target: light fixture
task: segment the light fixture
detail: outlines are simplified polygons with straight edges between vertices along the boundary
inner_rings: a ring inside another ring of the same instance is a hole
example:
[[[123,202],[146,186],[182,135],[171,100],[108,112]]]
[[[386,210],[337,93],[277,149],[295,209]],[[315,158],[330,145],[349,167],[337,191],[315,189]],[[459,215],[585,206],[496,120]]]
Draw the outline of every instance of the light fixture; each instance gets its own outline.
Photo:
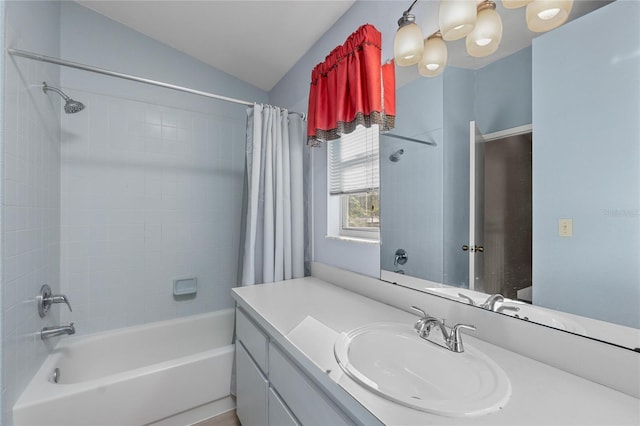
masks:
[[[514,9],[518,8],[523,7],[532,2],[534,0],[502,0],[502,2],[503,6],[507,9]]]
[[[442,73],[446,65],[448,53],[446,43],[443,41],[441,32],[439,31],[424,40],[424,50],[423,55],[418,65],[418,70],[421,75],[427,77],[434,77]]]
[[[501,19],[499,15],[496,11],[496,4],[492,1],[486,0],[478,5],[478,10],[476,23],[474,29],[466,38],[466,46],[468,54],[474,57],[482,57],[487,56],[495,52],[498,48],[501,40],[503,27]]]
[[[451,41],[461,39],[470,33],[473,29],[475,24],[477,11],[476,6],[476,0],[441,0],[439,7],[439,23],[440,31],[444,40]]]
[[[535,0],[528,4],[526,10],[526,19],[528,28],[534,32],[542,32],[550,30],[563,24],[567,19],[570,13],[573,4],[573,0]]]
[[[402,17],[398,21],[398,29],[395,36],[394,43],[394,58],[396,63],[400,66],[408,66],[413,65],[419,62],[422,56],[423,48],[423,37],[421,29],[415,22],[415,16],[409,13],[418,0],[414,0],[410,7],[404,12]]]
[[[501,17],[497,12],[495,0],[440,0],[439,9],[439,19],[440,29],[423,41],[422,31],[415,22],[415,16],[410,13],[418,0],[414,0],[398,21],[398,27],[394,42],[394,56],[396,64],[400,66],[409,66],[417,63],[419,72],[422,76],[433,77],[441,74],[446,66],[448,54],[445,41],[456,40],[466,36],[466,46],[468,54],[473,57],[484,57],[495,53],[501,42],[503,27]],[[504,8],[513,9],[526,6],[526,17],[528,28],[535,32],[547,31],[563,24],[567,19],[573,4],[573,0],[501,0]]]

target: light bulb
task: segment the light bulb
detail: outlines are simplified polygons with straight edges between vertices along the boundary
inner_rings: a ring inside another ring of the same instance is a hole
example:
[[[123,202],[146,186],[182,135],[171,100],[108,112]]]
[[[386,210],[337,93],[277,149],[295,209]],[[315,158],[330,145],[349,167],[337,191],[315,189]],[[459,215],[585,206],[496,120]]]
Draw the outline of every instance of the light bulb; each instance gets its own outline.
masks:
[[[526,14],[527,25],[530,30],[534,32],[542,32],[550,30],[561,25],[567,20],[572,8],[573,0],[535,0],[527,5]]]
[[[400,27],[396,33],[394,41],[394,58],[396,63],[400,66],[408,66],[413,65],[419,62],[422,56],[423,46],[423,36],[421,30],[414,22],[415,16],[405,13],[398,23]]]
[[[439,24],[443,39],[449,41],[460,39],[464,37],[472,31],[474,27],[477,15],[476,0],[441,0],[439,8]]]
[[[540,12],[537,14],[540,19],[545,20],[551,19],[557,15],[560,11],[560,9],[558,8],[552,8],[550,9],[544,10]]]
[[[496,6],[494,2],[488,0],[481,3],[478,7],[477,21],[474,30],[466,37],[466,46],[468,54],[474,57],[482,57],[487,56],[495,52],[498,48],[501,41],[502,33],[502,22],[500,16],[495,10]]]
[[[441,74],[446,66],[448,54],[446,45],[440,32],[437,32],[424,41],[424,48],[423,55],[418,65],[418,70],[421,75],[427,77],[434,77]]]
[[[518,8],[523,7],[532,2],[534,0],[502,0],[502,3],[505,8],[510,9],[514,9]]]

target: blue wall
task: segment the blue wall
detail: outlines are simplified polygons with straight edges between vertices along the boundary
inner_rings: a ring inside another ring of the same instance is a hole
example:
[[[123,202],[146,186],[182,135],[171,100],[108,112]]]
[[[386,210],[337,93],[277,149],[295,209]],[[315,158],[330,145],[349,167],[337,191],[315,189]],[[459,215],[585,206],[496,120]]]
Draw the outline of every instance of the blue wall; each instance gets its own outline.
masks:
[[[38,339],[37,332],[43,327],[59,323],[58,307],[53,308],[47,318],[40,319],[34,298],[43,284],[48,283],[54,292],[59,292],[60,226],[60,99],[56,94],[44,95],[41,89],[42,80],[54,86],[59,86],[59,70],[57,66],[11,57],[4,52],[6,47],[35,51],[52,56],[59,56],[59,24],[60,4],[56,2],[8,1],[0,4],[4,12],[3,30],[4,30],[2,79],[3,124],[1,146],[2,164],[2,256],[0,288],[1,292],[2,334],[2,418],[0,422],[7,425],[12,423],[12,408],[18,397],[39,368],[52,346]]]
[[[531,46],[486,66],[476,71],[475,82],[475,120],[482,134],[487,134],[524,125],[531,124],[532,110],[532,69]]]
[[[640,123],[639,79],[640,73],[640,57],[638,53],[640,2],[617,1],[536,39],[533,48],[533,115],[534,133],[533,156],[534,237],[533,256],[533,303],[551,308],[640,328],[640,243]],[[573,218],[573,238],[558,237],[558,222],[560,218]]]
[[[432,79],[420,79],[397,89],[397,112],[396,127],[391,133],[423,140],[436,142],[434,146],[380,136],[381,184],[381,237],[383,244],[381,250],[381,268],[388,271],[403,269],[408,276],[421,277],[437,282],[442,282],[443,268],[442,246],[443,240],[443,158],[444,146],[442,134],[443,112],[443,78],[439,77]],[[395,251],[400,248],[406,250],[408,257],[407,264],[394,266]],[[397,163],[390,161],[389,156],[401,148],[404,152]]]

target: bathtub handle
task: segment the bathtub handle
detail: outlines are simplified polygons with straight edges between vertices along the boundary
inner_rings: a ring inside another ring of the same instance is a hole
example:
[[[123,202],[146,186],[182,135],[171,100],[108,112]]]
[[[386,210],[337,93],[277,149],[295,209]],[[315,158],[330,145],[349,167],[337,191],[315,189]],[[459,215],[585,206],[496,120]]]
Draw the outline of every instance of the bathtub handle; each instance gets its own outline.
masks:
[[[50,297],[50,302],[51,304],[56,303],[66,303],[71,313],[72,309],[69,302],[67,297],[64,295],[54,295]]]
[[[40,294],[35,298],[37,299],[38,311],[41,318],[45,317],[49,310],[51,305],[57,303],[65,303],[68,307],[71,312],[72,310],[68,298],[64,295],[53,295],[50,286],[46,285],[41,286]]]

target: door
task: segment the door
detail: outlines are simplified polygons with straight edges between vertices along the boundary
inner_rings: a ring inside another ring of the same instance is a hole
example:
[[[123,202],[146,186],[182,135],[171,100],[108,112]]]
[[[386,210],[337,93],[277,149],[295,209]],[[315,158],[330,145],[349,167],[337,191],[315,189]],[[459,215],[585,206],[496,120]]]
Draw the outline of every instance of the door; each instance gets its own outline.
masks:
[[[467,247],[469,252],[469,289],[492,294],[501,294],[508,298],[530,301],[531,278],[532,244],[532,137],[530,125],[482,136],[473,122],[470,123],[470,182],[469,243]]]

